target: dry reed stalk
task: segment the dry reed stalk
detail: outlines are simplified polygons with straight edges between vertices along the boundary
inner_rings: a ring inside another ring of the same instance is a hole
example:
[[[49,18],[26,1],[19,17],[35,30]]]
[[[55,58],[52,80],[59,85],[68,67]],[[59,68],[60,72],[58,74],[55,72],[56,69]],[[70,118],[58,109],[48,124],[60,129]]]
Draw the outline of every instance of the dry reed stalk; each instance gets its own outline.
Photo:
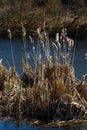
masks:
[[[35,48],[34,43],[34,42],[31,36],[29,36],[30,40],[31,40],[33,52],[31,55],[34,59],[35,67],[34,66],[34,71],[32,73],[31,66],[28,62],[26,48],[26,31],[24,26],[22,22],[22,33],[24,45],[24,50],[23,69],[23,73],[21,78],[18,76],[13,66],[13,68],[12,68],[7,72],[1,64],[0,67],[1,71],[2,69],[0,76],[0,81],[2,80],[4,84],[5,88],[4,89],[4,97],[6,102],[7,110],[5,110],[11,118],[17,119],[33,117],[44,119],[44,121],[47,116],[47,122],[50,118],[50,120],[55,119],[67,120],[76,118],[80,118],[83,111],[80,108],[80,102],[82,106],[81,108],[85,108],[86,111],[86,103],[85,99],[83,104],[83,100],[77,90],[76,87],[78,83],[74,73],[74,69],[70,61],[72,56],[71,51],[72,53],[73,46],[72,41],[67,36],[67,30],[63,29],[61,33],[61,37],[57,32],[56,37],[56,41],[51,44],[54,47],[53,52],[54,56],[51,55],[50,44],[49,38],[47,33],[45,29],[45,22],[44,24],[43,31],[40,27],[37,29],[38,37],[38,41],[37,48]],[[66,44],[69,44],[69,49],[67,53],[67,51]],[[11,40],[11,33],[9,33],[9,36]],[[42,55],[42,54],[42,49],[44,53],[44,55]],[[84,95],[84,93],[82,90],[82,94]],[[79,111],[79,114],[78,113],[77,111]],[[5,80],[6,77],[6,82]]]
[[[21,22],[22,32],[23,41],[24,47],[24,63],[27,64],[28,62],[27,61],[27,57],[26,44],[26,30],[23,24],[23,22]]]
[[[10,40],[11,50],[12,61],[12,65],[14,68],[15,70],[15,63],[13,51],[12,40],[12,33],[10,29],[8,29],[8,35]]]

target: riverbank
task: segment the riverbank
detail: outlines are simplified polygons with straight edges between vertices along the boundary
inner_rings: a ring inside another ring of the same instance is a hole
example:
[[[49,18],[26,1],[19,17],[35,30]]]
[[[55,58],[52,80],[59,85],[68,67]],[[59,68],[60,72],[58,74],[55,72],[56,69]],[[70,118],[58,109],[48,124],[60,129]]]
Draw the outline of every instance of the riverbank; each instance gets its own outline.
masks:
[[[6,38],[8,37],[7,32],[8,28],[12,30],[13,39],[14,38],[22,38],[21,25],[21,23],[22,21],[26,29],[27,33],[27,38],[28,38],[30,34],[34,37],[37,37],[37,32],[36,34],[37,26],[44,26],[40,24],[44,23],[43,22],[43,19],[45,19],[46,25],[46,29],[48,32],[50,36],[50,37],[54,37],[57,32],[60,32],[61,28],[66,27],[68,29],[68,33],[71,38],[78,39],[82,40],[87,38],[87,16],[85,11],[77,13],[72,12],[72,10],[68,9],[67,9],[64,7],[63,7],[59,10],[54,12],[48,11],[47,11],[43,8],[36,8],[33,10],[29,10],[29,12],[25,11],[25,12],[21,14],[22,13],[17,12],[17,10],[12,10],[7,9],[7,12],[2,12],[0,16],[0,38]]]

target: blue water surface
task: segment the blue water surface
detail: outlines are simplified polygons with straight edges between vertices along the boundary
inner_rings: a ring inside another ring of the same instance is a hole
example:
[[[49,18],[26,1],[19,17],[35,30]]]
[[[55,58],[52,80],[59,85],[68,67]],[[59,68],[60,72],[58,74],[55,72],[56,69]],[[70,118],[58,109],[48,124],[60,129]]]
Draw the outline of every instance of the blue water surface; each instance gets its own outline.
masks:
[[[87,54],[87,41],[78,41],[80,42],[76,42],[75,56],[74,62],[75,72],[76,75],[80,80],[82,75],[87,73],[87,56],[84,55]]]
[[[76,77],[77,76],[80,80],[82,75],[87,73],[87,56],[84,55],[87,53],[87,41],[77,41],[75,47],[74,65]],[[22,65],[23,49],[23,42],[21,41],[12,41],[12,45],[14,58],[16,67],[16,71],[20,74],[22,71]],[[9,67],[8,63],[9,62],[10,65],[12,65],[11,47],[11,45],[9,41],[7,40],[3,40],[5,41],[0,41],[0,59],[3,59],[3,63],[8,69]],[[28,40],[27,42],[27,52],[29,53],[30,57],[28,62],[33,66],[34,66],[34,61],[32,55],[32,42],[31,44]],[[36,45],[37,40],[35,43],[35,47]],[[6,61],[8,60],[8,62]]]
[[[43,126],[38,126],[38,127],[24,123],[18,124],[15,122],[10,122],[2,121],[4,122],[0,122],[0,130],[87,130],[87,125],[86,124],[82,124],[67,126],[60,127],[54,126],[56,127],[52,126],[47,127]]]

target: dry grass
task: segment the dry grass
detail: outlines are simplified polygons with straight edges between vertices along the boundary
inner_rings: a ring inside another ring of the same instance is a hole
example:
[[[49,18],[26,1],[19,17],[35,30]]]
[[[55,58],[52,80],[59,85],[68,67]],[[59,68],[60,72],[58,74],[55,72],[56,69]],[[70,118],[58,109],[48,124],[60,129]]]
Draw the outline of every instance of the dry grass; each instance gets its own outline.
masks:
[[[50,51],[50,43],[48,35],[45,29],[45,21],[44,24],[43,32],[42,29],[38,28],[38,39],[39,37],[38,49],[40,50],[40,43],[45,55],[43,57],[41,51],[36,51],[35,60],[35,66],[34,71],[32,71],[32,67],[29,65],[27,57],[27,53],[26,49],[25,52],[23,62],[23,73],[20,79],[16,72],[15,68],[11,68],[8,72],[6,69],[1,63],[0,68],[1,71],[0,76],[0,82],[1,86],[2,84],[4,85],[3,92],[3,96],[2,100],[0,99],[1,103],[0,107],[2,108],[0,112],[3,114],[3,111],[9,116],[12,118],[19,120],[20,118],[20,120],[24,118],[34,118],[48,121],[51,120],[58,120],[58,119],[62,120],[66,120],[83,117],[85,115],[86,107],[86,103],[82,102],[82,100],[81,96],[76,89],[76,87],[78,83],[75,77],[73,65],[69,62],[70,58],[71,57],[67,57],[68,53],[65,49],[65,48],[62,49],[61,43],[62,45],[62,40],[60,44],[60,49],[57,42],[59,42],[60,38],[56,40],[55,45],[53,51],[54,56],[52,58]],[[67,40],[65,33],[64,36],[62,35],[63,44],[67,43],[68,44],[69,44]],[[23,33],[23,39],[25,36],[24,44],[26,44],[26,37]],[[32,47],[36,49],[33,43]],[[6,106],[4,110],[2,110],[4,106]],[[71,50],[73,47],[69,46]],[[70,55],[74,52],[71,51]],[[75,110],[75,114],[73,116],[73,114]],[[81,116],[80,113],[84,113]],[[63,60],[60,60],[60,56],[61,58]],[[34,53],[32,53],[33,57]],[[84,92],[83,95],[85,95]],[[67,53],[64,52],[66,51]],[[2,88],[1,91],[2,92]],[[2,97],[2,93],[1,94]]]

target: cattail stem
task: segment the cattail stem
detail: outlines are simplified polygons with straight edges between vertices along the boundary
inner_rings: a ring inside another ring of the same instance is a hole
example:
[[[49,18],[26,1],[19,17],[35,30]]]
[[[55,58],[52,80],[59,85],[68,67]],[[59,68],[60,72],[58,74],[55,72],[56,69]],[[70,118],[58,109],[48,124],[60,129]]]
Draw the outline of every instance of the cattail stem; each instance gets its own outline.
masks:
[[[26,39],[27,38],[23,37],[24,49],[25,62],[26,65],[27,63],[27,57],[26,44]]]
[[[15,64],[13,52],[12,41],[11,42],[12,36],[12,34],[10,29],[8,29],[8,34],[10,41],[11,51],[12,61],[12,65],[14,68],[15,70]]]
[[[12,64],[15,70],[15,62],[13,53],[13,49],[11,39],[10,40],[11,50],[12,60]]]

